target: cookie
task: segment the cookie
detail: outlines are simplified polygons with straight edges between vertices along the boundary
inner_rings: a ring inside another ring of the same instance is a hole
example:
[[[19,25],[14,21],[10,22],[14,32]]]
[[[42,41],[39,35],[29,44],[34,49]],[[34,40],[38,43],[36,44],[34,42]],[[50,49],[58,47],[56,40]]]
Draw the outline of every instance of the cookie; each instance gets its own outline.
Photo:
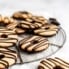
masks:
[[[15,34],[24,34],[25,32],[25,30],[21,28],[16,28],[15,32],[17,33]]]
[[[4,61],[5,60],[0,60],[0,69],[7,69],[9,66],[8,62]]]
[[[9,17],[4,17],[0,15],[0,27],[5,27],[10,24],[15,22],[16,21],[11,18]]]
[[[61,59],[56,57],[55,59],[50,58],[42,60],[39,65],[38,68],[39,69],[69,69],[69,63],[68,63]]]
[[[5,68],[9,68],[7,67],[11,66],[16,63],[17,59],[17,55],[18,56],[16,52],[12,50],[4,48],[1,48],[0,46],[0,66]],[[3,64],[2,65],[2,63],[3,63]]]
[[[11,57],[4,57],[0,59],[7,61],[9,65],[10,66],[16,63],[16,59],[15,59]],[[3,56],[5,55],[0,55]]]
[[[20,27],[18,23],[19,22],[17,22],[7,25],[7,27],[5,28],[15,31],[13,32],[17,34],[17,35],[25,33],[26,30]]]
[[[15,29],[18,24],[18,22],[16,21],[12,23],[10,23],[10,24],[6,26],[6,28],[11,30]]]
[[[4,48],[10,47],[16,45],[16,44],[18,41],[17,37],[18,39],[18,36],[16,34],[12,33],[10,33],[10,30],[6,31],[2,30],[4,31],[0,32],[0,47],[6,47]]]
[[[8,49],[1,47],[0,48],[0,53],[2,53],[13,56],[15,58],[19,57],[18,56],[16,52],[16,51]]]
[[[19,46],[19,48],[23,51],[27,51],[25,52],[32,53],[39,52],[45,50],[49,47],[49,46],[48,42],[49,43],[48,39],[44,38],[45,37],[35,36],[30,36],[32,37],[28,37],[20,41]]]
[[[4,33],[7,34],[12,34],[13,33],[14,34],[15,33],[15,29],[8,29],[5,27],[0,27],[0,34]]]
[[[4,63],[0,62],[0,69],[7,69],[7,67]]]
[[[32,14],[26,11],[18,11],[20,12],[16,12],[12,15],[12,19],[13,18],[17,20],[25,20],[27,18],[31,18],[32,16]]]
[[[35,34],[43,36],[51,36],[56,35],[59,29],[59,26],[52,24],[48,24],[50,23],[46,24],[40,28],[39,29],[35,29],[34,32]]]

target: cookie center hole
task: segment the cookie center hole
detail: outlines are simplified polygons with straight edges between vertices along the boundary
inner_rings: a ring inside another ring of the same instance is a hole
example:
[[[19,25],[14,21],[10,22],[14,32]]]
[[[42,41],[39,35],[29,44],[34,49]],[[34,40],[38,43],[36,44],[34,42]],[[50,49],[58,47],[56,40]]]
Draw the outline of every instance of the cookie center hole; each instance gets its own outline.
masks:
[[[5,57],[4,55],[0,55],[0,60]]]
[[[63,69],[63,68],[59,66],[55,66],[57,67],[54,67],[54,69]]]
[[[46,30],[50,28],[48,27],[45,28]]]
[[[3,38],[7,38],[9,36],[5,34],[2,34],[1,37]]]
[[[38,43],[38,42],[39,41],[35,40],[31,43],[35,44]]]
[[[31,23],[35,23],[36,21],[33,20]]]

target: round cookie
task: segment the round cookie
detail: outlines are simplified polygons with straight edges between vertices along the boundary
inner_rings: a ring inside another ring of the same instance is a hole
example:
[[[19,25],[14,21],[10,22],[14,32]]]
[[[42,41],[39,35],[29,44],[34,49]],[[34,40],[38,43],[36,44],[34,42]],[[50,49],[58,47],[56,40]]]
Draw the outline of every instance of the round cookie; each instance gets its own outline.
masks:
[[[8,62],[9,66],[10,66],[16,63],[16,59],[15,58],[4,56],[3,54],[1,55],[0,56],[1,60],[3,60],[7,62]],[[10,56],[10,55],[9,54],[9,56]]]
[[[5,31],[7,30],[1,30],[3,31],[0,31],[0,47],[6,47],[4,48],[10,47],[16,45],[16,44],[18,41],[17,37],[18,38],[19,37],[10,30]]]
[[[48,24],[50,23],[46,24],[40,28],[39,29],[35,29],[34,32],[36,34],[43,36],[52,36],[56,34],[57,34],[58,30],[59,30],[59,26],[58,26],[54,24]]]
[[[20,12],[16,12],[12,15],[12,19],[13,18],[17,20],[25,20],[27,18],[31,18],[32,16],[32,14],[26,11],[18,11]]]
[[[39,69],[69,69],[69,63],[68,63],[61,59],[56,57],[55,59],[50,58],[42,60],[39,65],[38,68]]]
[[[0,15],[0,27],[5,27],[10,24],[13,23],[15,23],[15,20],[9,17],[4,17]]]
[[[20,50],[25,51],[29,53],[33,53],[38,52],[45,50],[49,47],[49,46],[48,42],[49,44],[48,39],[45,38],[40,36],[30,36],[32,37],[28,37],[20,41],[19,46]]]
[[[20,27],[19,28],[19,24],[20,23],[16,22],[8,25],[7,26],[6,28],[14,31],[14,34],[15,32],[18,36],[18,34],[22,34],[25,33],[26,30]]]
[[[3,54],[14,56],[12,57],[17,58],[18,56],[16,52],[16,51],[8,49],[1,47],[0,48],[0,53],[4,53]]]
[[[7,34],[13,34],[11,33],[15,34],[15,29],[8,29],[5,27],[0,27],[0,34],[4,33]]]
[[[16,63],[17,60],[17,53],[14,51],[13,50],[7,49],[6,48],[0,48],[0,65],[2,65],[2,67],[5,67],[6,68],[6,67],[8,68],[10,66]],[[3,63],[3,65],[2,64]],[[0,67],[1,67],[1,66]]]
[[[7,69],[9,66],[8,62],[4,61],[5,60],[0,60],[0,69]]]

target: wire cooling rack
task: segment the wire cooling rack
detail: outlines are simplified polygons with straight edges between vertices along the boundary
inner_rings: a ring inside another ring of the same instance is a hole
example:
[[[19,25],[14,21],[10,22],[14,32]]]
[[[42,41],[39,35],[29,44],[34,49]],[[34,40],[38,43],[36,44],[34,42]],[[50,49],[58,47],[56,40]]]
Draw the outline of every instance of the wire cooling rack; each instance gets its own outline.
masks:
[[[44,38],[48,38],[49,42],[49,46],[48,49],[45,50],[41,52],[29,54],[25,52],[20,51],[18,47],[20,47],[18,45],[16,46],[17,52],[19,57],[16,64],[21,64],[28,63],[40,60],[41,59],[46,58],[52,55],[53,55],[62,48],[66,40],[66,35],[64,30],[62,30],[64,29],[60,27],[60,28],[57,34],[51,37],[46,37]],[[25,34],[19,37],[19,41],[24,38],[27,37],[31,36],[32,35],[27,35]],[[33,34],[32,36],[34,36]],[[14,50],[15,50],[15,49],[14,48]]]

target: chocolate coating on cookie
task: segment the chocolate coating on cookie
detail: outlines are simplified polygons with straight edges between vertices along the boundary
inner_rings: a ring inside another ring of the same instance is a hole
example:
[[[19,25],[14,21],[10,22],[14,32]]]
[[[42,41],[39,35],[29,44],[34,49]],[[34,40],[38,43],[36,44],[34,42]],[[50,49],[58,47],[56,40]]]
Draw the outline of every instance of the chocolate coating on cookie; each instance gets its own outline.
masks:
[[[49,43],[47,39],[39,36],[33,36],[29,38],[26,38],[20,41],[20,43],[19,48],[23,51],[25,51],[29,53],[33,53],[42,51],[48,48],[49,45],[47,44]]]
[[[51,59],[53,58],[47,58],[49,59],[45,59],[41,61],[38,67],[38,69],[69,69],[69,63],[68,63],[63,60],[59,58]]]
[[[42,36],[52,36],[56,34],[57,34],[58,30],[59,30],[59,26],[57,26],[53,24],[47,24],[41,27],[42,28],[36,29],[34,31],[34,33]]]

